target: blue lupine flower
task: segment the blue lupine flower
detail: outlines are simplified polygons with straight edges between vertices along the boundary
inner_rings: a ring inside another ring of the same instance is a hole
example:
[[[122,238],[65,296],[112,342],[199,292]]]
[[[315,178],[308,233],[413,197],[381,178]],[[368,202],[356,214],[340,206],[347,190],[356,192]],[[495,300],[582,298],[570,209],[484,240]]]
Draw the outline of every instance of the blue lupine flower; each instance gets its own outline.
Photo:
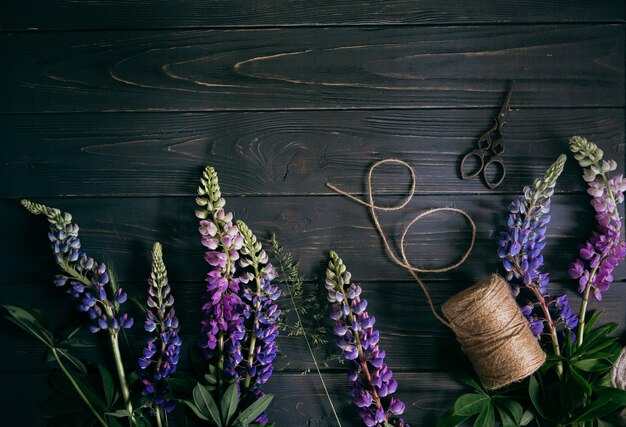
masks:
[[[72,223],[72,216],[68,213],[63,213],[58,209],[35,203],[22,199],[22,205],[33,214],[38,215],[42,214],[46,216],[50,225],[50,231],[48,235],[56,262],[67,275],[56,275],[53,282],[55,286],[60,287],[69,286],[67,292],[76,303],[79,310],[86,313],[90,320],[89,329],[93,333],[106,329],[115,332],[122,328],[131,328],[134,320],[126,314],[119,315],[119,307],[127,300],[127,296],[116,283],[112,283],[105,264],[97,262],[81,251],[81,244],[78,236],[79,226]]]
[[[404,412],[405,406],[403,402],[392,396],[398,385],[385,362],[386,352],[378,347],[379,332],[374,329],[375,318],[366,311],[367,301],[360,297],[362,291],[360,286],[350,283],[351,276],[342,261],[335,252],[330,252],[331,259],[326,272],[326,288],[328,292],[328,300],[333,304],[330,316],[335,323],[334,332],[338,336],[337,345],[343,352],[344,358],[350,362],[348,378],[352,383],[351,392],[352,397],[366,426],[371,427],[382,427],[388,425],[403,427],[409,427],[403,420],[396,417]]]
[[[157,242],[153,245],[152,254],[153,261],[151,275],[149,281],[149,296],[147,300],[148,308],[144,327],[146,331],[152,334],[146,345],[138,362],[140,373],[144,387],[143,394],[150,399],[148,405],[154,412],[160,407],[169,412],[175,408],[175,401],[166,398],[170,388],[164,380],[176,372],[182,340],[179,335],[179,324],[173,307],[174,301],[168,281],[166,268],[163,262],[161,245]]]
[[[569,329],[577,323],[577,317],[572,313],[566,295],[555,299],[548,295],[549,274],[542,271],[544,263],[542,252],[546,245],[545,236],[547,225],[550,221],[550,204],[557,178],[561,174],[567,157],[562,155],[547,171],[544,177],[537,179],[533,185],[524,187],[524,195],[517,198],[510,204],[507,222],[507,231],[500,233],[498,240],[498,255],[501,259],[514,296],[519,296],[520,286],[524,286],[532,291],[540,303],[528,303],[522,306],[521,311],[528,321],[531,330],[536,337],[544,332],[544,322],[548,322],[551,330],[560,324]],[[557,321],[553,322],[549,312],[549,307],[557,307]],[[537,314],[543,309],[542,315]]]
[[[276,303],[281,294],[276,285],[270,282],[277,276],[274,267],[269,262],[268,256],[260,243],[247,225],[242,221],[237,221],[237,225],[243,239],[239,264],[244,271],[240,277],[242,285],[242,298],[246,304],[243,314],[250,332],[244,340],[244,344],[247,360],[240,367],[238,373],[243,380],[243,388],[252,392],[257,399],[261,396],[260,387],[271,377],[273,370],[273,361],[276,357],[278,330],[277,322],[281,313]],[[258,423],[267,422],[267,414],[263,412],[254,422]]]

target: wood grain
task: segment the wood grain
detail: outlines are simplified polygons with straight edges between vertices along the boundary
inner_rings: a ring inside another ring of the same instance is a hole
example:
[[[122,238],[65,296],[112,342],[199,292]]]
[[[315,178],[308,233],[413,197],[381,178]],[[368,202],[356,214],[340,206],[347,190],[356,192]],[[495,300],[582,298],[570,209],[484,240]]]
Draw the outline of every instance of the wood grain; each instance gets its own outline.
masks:
[[[116,268],[120,280],[144,282],[149,264],[149,249],[155,240],[162,242],[172,277],[179,281],[200,281],[205,275],[206,268],[197,234],[197,220],[194,216],[195,198],[113,198],[54,200],[38,200],[70,212],[81,227],[81,239],[85,250],[97,259],[107,258]],[[261,239],[275,233],[288,250],[300,257],[302,273],[312,280],[323,278],[325,261],[330,248],[337,251],[354,271],[355,281],[412,280],[407,272],[390,261],[371,222],[367,209],[339,196],[330,197],[249,197],[229,199],[226,206],[235,213],[235,218],[245,220]],[[498,233],[504,229],[508,205],[514,196],[484,195],[478,197],[470,195],[430,196],[416,196],[405,210],[381,215],[381,221],[393,244],[397,244],[402,229],[419,212],[432,207],[452,206],[468,211],[477,224],[477,240],[473,253],[464,265],[448,273],[424,275],[429,280],[458,279],[469,282],[489,274],[499,268],[495,240]],[[1,283],[48,282],[55,269],[48,249],[46,220],[29,215],[16,200],[1,200],[0,215],[11,227],[3,233],[8,242],[29,242],[17,244],[0,259]],[[548,228],[548,245],[545,251],[546,267],[555,280],[566,277],[567,266],[575,257],[576,247],[582,245],[595,226],[588,195],[559,195],[552,199],[552,221]],[[414,264],[429,267],[449,265],[467,250],[470,228],[459,215],[443,214],[428,217],[413,227],[407,242],[407,254]],[[617,280],[625,279],[625,266],[620,266],[614,273]],[[395,204],[397,198],[380,198],[379,205]]]
[[[422,25],[437,24],[515,23],[560,22],[615,22],[624,20],[624,3],[617,0],[595,1],[592,8],[585,0],[567,1],[548,1],[522,0],[510,3],[492,0],[451,1],[423,0],[409,2],[397,0],[363,2],[352,0],[339,0],[332,2],[318,0],[308,1],[303,0],[291,1],[287,5],[282,1],[251,2],[243,0],[229,1],[227,8],[221,2],[167,0],[117,1],[106,0],[77,2],[66,0],[26,0],[18,2],[3,2],[0,6],[0,29],[5,30],[42,30],[119,29],[134,28],[139,29],[212,27],[322,25],[385,25],[408,24]]]
[[[478,110],[427,110],[218,113],[125,114],[45,115],[5,115],[2,119],[3,137],[13,143],[1,145],[0,193],[3,197],[102,196],[169,196],[194,194],[200,172],[207,163],[213,165],[219,173],[222,190],[227,196],[250,195],[307,195],[333,194],[324,184],[329,180],[355,193],[363,193],[366,171],[375,160],[390,157],[400,158],[410,163],[420,176],[416,193],[492,193],[479,178],[463,182],[458,171],[461,156],[473,149],[478,138],[490,125],[497,109],[487,108]],[[618,162],[618,170],[624,170],[624,109],[516,109],[511,110],[505,130],[507,178],[496,192],[517,193],[545,170],[560,153],[568,152],[567,141],[572,134],[586,135]],[[391,167],[377,174],[376,194],[401,193],[409,176],[403,168]],[[571,157],[555,191],[562,193],[586,191],[578,164]]]
[[[581,107],[585,106],[624,107],[624,25],[587,25],[553,26],[517,26],[327,28],[219,30],[209,31],[71,32],[49,33],[42,39],[35,33],[3,34],[0,51],[6,65],[0,69],[0,88],[4,99],[0,112],[171,111],[310,109],[465,107],[499,107],[508,80],[518,81],[514,104],[529,107]]]
[[[419,372],[445,370],[447,361],[444,353],[458,346],[452,333],[434,318],[422,292],[414,282],[386,282],[362,282],[363,296],[368,302],[368,312],[376,318],[376,327],[381,333],[380,346],[386,350],[388,363],[395,370]],[[85,320],[84,314],[77,312],[69,298],[62,289],[57,289],[49,282],[31,284],[3,284],[0,288],[0,304],[14,304],[41,309],[57,328],[83,324]],[[10,348],[10,351],[0,352],[0,372],[40,372],[48,367],[44,362],[44,348],[25,333],[13,326],[7,324],[0,336],[0,348]],[[180,365],[184,368],[188,367],[188,353],[199,339],[200,309],[205,287],[203,283],[178,283],[171,281],[184,343]],[[290,337],[283,332],[279,339],[281,355],[275,363],[276,369],[296,373],[313,368],[313,363],[302,337]],[[615,334],[626,337],[626,308],[623,303],[626,296],[626,282],[616,282],[601,303],[592,300],[590,310],[605,309],[601,322],[617,322],[622,325]],[[133,366],[135,356],[139,354],[146,335],[142,329],[143,315],[128,304],[126,310],[133,312],[136,326],[125,334],[130,345],[122,344],[128,367]],[[429,282],[432,296],[438,307],[449,298],[472,283],[467,281]],[[576,292],[576,283],[568,280],[563,282],[552,282],[549,288],[552,295],[568,294],[573,311],[579,311],[580,296]],[[103,339],[98,347],[77,350],[76,355],[85,360],[107,364],[107,354],[101,351],[107,344]],[[334,335],[328,334],[327,344],[320,347],[316,354],[317,359],[322,361],[337,352]],[[146,283],[123,284],[124,290],[140,301],[145,299]],[[306,293],[317,292],[323,307],[327,307],[323,285],[309,282],[305,287]],[[281,285],[283,296],[278,302],[282,310],[291,307],[285,287]],[[328,360],[328,369],[344,369],[334,360]],[[91,341],[91,336],[86,330],[79,335]],[[305,315],[305,325],[311,325],[312,319]],[[330,329],[330,322],[327,318],[322,324]],[[290,318],[288,322],[293,325],[296,319]]]

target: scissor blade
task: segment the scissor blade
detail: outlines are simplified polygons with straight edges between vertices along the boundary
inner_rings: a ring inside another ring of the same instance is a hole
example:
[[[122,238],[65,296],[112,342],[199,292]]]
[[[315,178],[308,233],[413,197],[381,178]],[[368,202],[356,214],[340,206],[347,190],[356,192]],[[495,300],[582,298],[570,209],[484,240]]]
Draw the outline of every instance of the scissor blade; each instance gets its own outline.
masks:
[[[509,106],[515,83],[514,79],[511,83],[510,87],[500,111],[497,118],[498,126],[499,131],[503,126],[506,120],[507,115],[509,110]]]

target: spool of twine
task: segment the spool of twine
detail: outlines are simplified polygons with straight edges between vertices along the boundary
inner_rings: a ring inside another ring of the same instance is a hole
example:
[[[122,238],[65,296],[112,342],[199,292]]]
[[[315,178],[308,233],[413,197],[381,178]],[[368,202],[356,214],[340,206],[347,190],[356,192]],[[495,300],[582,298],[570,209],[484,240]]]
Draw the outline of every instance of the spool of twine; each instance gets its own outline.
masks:
[[[488,278],[455,295],[443,304],[442,310],[458,340],[463,350],[471,361],[483,385],[489,389],[496,389],[520,380],[532,374],[544,363],[546,356],[531,331],[515,300],[511,294],[510,287],[501,276],[495,274]]]
[[[621,390],[626,390],[626,347],[623,347],[619,357],[612,368],[611,373],[611,382],[613,387],[623,389]]]
[[[325,184],[332,190],[359,204],[368,207],[375,227],[381,238],[384,246],[392,261],[409,272],[423,291],[433,315],[442,323],[452,329],[466,354],[470,359],[483,385],[489,389],[495,389],[520,380],[534,373],[545,361],[546,355],[539,346],[511,293],[509,285],[500,276],[496,275],[461,292],[446,302],[442,308],[447,321],[436,310],[428,288],[418,273],[440,273],[450,271],[464,263],[470,255],[476,238],[476,227],[472,219],[465,211],[450,207],[429,209],[415,216],[404,229],[400,241],[400,257],[394,252],[382,227],[378,215],[378,211],[393,211],[402,209],[411,201],[416,187],[416,173],[410,165],[400,159],[384,159],[371,166],[367,178],[367,202],[342,190],[330,183]],[[426,217],[442,213],[452,213],[465,217],[471,227],[471,236],[467,250],[460,259],[450,265],[437,268],[419,268],[408,260],[406,252],[406,239],[412,226]],[[406,167],[411,175],[411,185],[409,193],[401,203],[388,207],[376,205],[372,186],[374,169],[386,164],[396,164]]]

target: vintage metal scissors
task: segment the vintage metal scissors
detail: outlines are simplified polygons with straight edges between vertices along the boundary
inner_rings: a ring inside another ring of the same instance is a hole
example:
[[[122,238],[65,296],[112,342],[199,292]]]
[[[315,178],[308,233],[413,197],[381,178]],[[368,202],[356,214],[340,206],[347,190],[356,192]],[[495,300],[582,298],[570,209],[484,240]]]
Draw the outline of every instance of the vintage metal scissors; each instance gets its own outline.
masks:
[[[477,148],[465,155],[461,162],[460,169],[461,177],[465,180],[473,178],[482,172],[484,180],[490,189],[496,189],[502,182],[506,174],[506,169],[502,157],[505,150],[504,140],[501,131],[505,123],[514,86],[515,81],[512,81],[504,102],[497,116],[494,120],[494,126],[482,135],[477,142]],[[477,157],[481,166],[474,172],[466,174],[464,170],[465,163],[471,157]],[[493,164],[499,165],[502,171],[500,177],[493,182],[488,179],[486,171]],[[490,149],[493,155],[485,164],[485,156]]]

